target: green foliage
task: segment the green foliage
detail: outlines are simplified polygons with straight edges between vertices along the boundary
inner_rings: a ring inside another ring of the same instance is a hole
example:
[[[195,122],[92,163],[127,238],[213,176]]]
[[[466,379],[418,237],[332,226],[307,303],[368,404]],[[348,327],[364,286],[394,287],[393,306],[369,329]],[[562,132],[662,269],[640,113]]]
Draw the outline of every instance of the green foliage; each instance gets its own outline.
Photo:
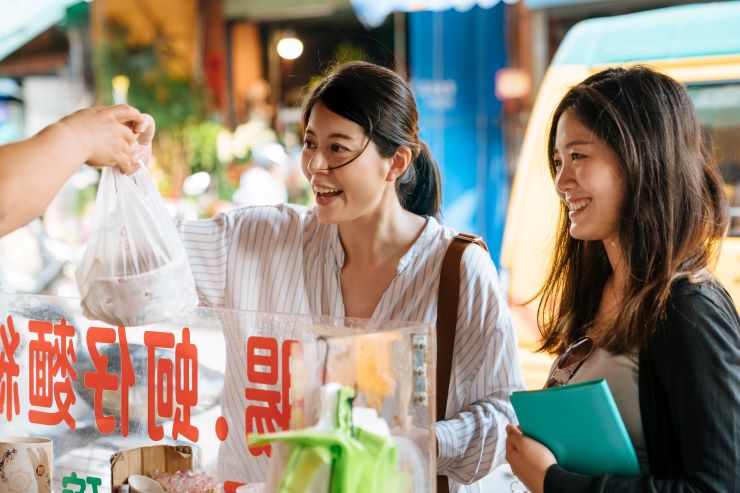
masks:
[[[128,103],[152,115],[157,123],[158,131],[179,128],[205,119],[209,100],[209,92],[203,84],[196,81],[176,66],[176,57],[169,41],[159,34],[151,45],[131,46],[127,44],[127,29],[123,26],[111,21],[109,38],[100,45],[98,52],[97,74],[98,90],[108,105],[113,102],[111,83],[112,78],[117,75],[126,75],[130,80],[130,87],[128,93]]]
[[[307,94],[310,94],[317,85],[328,75],[333,71],[335,67],[344,63],[351,61],[369,61],[370,57],[365,50],[360,47],[349,42],[343,41],[337,47],[331,62],[321,74],[311,78],[306,89]]]
[[[366,51],[360,47],[351,43],[344,41],[339,44],[336,49],[333,61],[333,65],[336,65],[351,61],[368,61],[370,58]]]
[[[222,166],[218,159],[217,148],[217,140],[219,132],[223,130],[223,126],[215,122],[206,121],[189,125],[184,130],[184,137],[187,144],[187,154],[192,173],[204,171],[211,173],[217,172]]]
[[[180,66],[178,57],[169,40],[161,34],[157,34],[152,44],[133,46],[127,43],[128,33],[126,27],[111,20],[108,25],[109,33],[106,40],[98,46],[96,79],[98,86],[98,93],[104,100],[105,104],[113,104],[112,78],[119,75],[127,76],[130,82],[126,102],[153,116],[157,126],[153,149],[159,167],[162,171],[158,184],[161,192],[169,197],[179,197],[182,184],[187,175],[197,171],[207,171],[215,174],[217,178],[224,174],[219,168],[216,151],[216,138],[220,125],[206,120],[210,96],[207,86],[191,78],[189,67]]]

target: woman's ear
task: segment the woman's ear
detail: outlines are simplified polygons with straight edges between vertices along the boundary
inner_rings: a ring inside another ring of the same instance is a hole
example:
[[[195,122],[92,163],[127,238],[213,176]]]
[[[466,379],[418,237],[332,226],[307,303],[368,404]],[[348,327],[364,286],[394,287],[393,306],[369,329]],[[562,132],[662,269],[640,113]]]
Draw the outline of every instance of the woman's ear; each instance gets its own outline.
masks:
[[[413,156],[411,149],[405,146],[399,146],[394,155],[390,157],[391,165],[386,180],[390,182],[394,182],[405,173],[409,165],[411,164]]]

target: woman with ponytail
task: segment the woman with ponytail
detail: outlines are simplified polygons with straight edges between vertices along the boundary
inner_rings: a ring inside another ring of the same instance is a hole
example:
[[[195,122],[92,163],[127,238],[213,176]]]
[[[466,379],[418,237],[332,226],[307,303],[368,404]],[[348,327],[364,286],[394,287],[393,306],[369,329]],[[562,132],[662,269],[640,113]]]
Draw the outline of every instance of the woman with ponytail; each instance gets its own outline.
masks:
[[[441,264],[455,232],[441,224],[441,186],[438,166],[419,136],[417,106],[409,86],[393,71],[370,63],[356,62],[341,65],[318,84],[305,103],[302,118],[304,138],[301,166],[314,191],[316,207],[289,205],[238,208],[208,220],[182,223],[180,228],[189,256],[202,305],[250,310],[436,323]],[[518,365],[514,327],[490,257],[482,248],[467,248],[461,260],[457,323],[446,412],[437,426],[437,473],[448,477],[453,492],[481,492],[481,486],[473,484],[504,459],[505,427],[515,416],[508,400],[511,392],[523,387]],[[230,433],[220,466],[223,478],[251,482],[264,481],[268,470],[266,457],[247,457],[241,432]]]

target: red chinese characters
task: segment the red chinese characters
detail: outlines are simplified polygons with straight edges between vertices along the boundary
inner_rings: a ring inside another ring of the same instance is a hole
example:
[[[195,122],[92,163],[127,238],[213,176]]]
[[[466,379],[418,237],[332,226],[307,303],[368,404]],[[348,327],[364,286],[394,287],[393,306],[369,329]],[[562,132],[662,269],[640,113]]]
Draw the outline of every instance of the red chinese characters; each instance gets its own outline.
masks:
[[[78,377],[72,364],[76,362],[73,340],[75,333],[74,327],[67,324],[65,319],[61,319],[59,324],[33,320],[29,321],[29,332],[37,337],[29,343],[29,403],[31,407],[50,409],[53,411],[41,411],[33,408],[29,412],[29,421],[37,424],[56,425],[64,421],[70,429],[75,430],[76,424],[70,413],[70,408],[77,400],[71,383]]]
[[[8,422],[12,421],[14,415],[19,415],[20,409],[17,378],[20,373],[20,367],[15,358],[15,353],[18,347],[20,340],[19,333],[15,330],[12,317],[8,315],[7,320],[7,325],[0,325],[0,415],[4,413]]]
[[[97,429],[103,434],[111,434],[115,428],[115,417],[103,415],[103,395],[104,391],[120,391],[120,405],[121,433],[124,437],[128,435],[128,428],[129,424],[128,415],[129,408],[128,403],[129,390],[135,384],[135,375],[133,369],[124,327],[119,327],[117,331],[111,328],[95,327],[90,327],[86,335],[87,349],[95,368],[95,372],[88,372],[84,374],[84,386],[94,391],[94,410]],[[99,352],[97,344],[112,344],[116,342],[116,337],[118,335],[120,363],[120,379],[115,375],[108,372],[108,356]]]
[[[290,403],[289,399],[290,383],[289,365],[291,348],[298,341],[290,340],[283,341],[280,353],[277,340],[273,338],[253,336],[248,338],[246,346],[247,376],[248,386],[245,390],[245,395],[248,402],[245,419],[247,433],[265,433],[288,429],[290,417]],[[271,456],[271,446],[249,447],[250,452],[253,456],[266,455]],[[276,386],[280,381],[280,389],[268,389],[264,386]]]
[[[190,423],[191,410],[198,402],[198,376],[197,347],[190,342],[190,331],[186,326],[182,333],[182,342],[176,345],[174,334],[149,331],[145,332],[144,341],[148,351],[148,436],[153,440],[161,440],[164,436],[163,427],[156,422],[157,418],[174,419],[172,433],[175,440],[181,435],[194,442],[198,440],[199,430]],[[164,357],[156,358],[156,348],[175,349],[175,362]],[[175,413],[175,402],[178,406]]]
[[[190,424],[191,408],[197,405],[198,399],[198,364],[197,347],[191,343],[189,330],[185,328],[182,335],[182,343],[178,343],[175,348],[175,398],[178,405],[173,422],[173,438],[177,440],[180,434],[194,442],[198,441],[199,433],[197,428]]]

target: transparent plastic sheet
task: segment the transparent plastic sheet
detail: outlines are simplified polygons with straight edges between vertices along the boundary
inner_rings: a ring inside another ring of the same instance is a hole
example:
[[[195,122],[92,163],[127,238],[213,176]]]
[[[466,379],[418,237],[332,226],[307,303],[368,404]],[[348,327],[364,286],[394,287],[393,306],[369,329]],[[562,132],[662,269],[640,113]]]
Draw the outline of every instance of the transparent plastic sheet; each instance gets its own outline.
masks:
[[[101,320],[114,325],[135,326],[158,322],[193,310],[198,304],[196,289],[183,244],[161,197],[146,168],[142,167],[130,175],[124,175],[114,168],[103,169],[97,197],[93,232],[76,273],[84,313],[88,318]]]
[[[205,308],[158,323],[129,330],[84,317],[78,299],[0,293],[0,386],[6,385],[0,415],[0,436],[46,437],[53,440],[53,488],[61,493],[64,479],[87,482],[87,493],[93,492],[92,483],[99,480],[98,492],[111,492],[111,456],[119,451],[153,445],[191,445],[195,470],[209,472],[221,485],[247,483],[254,486],[254,491],[266,491],[256,485],[267,483],[272,460],[281,460],[279,447],[247,448],[246,433],[265,433],[313,426],[318,420],[320,385],[336,381],[357,391],[353,406],[372,408],[386,421],[398,448],[398,467],[412,478],[410,493],[432,492],[434,476],[434,339],[432,326],[415,323],[265,313]],[[11,400],[17,388],[17,407]]]

